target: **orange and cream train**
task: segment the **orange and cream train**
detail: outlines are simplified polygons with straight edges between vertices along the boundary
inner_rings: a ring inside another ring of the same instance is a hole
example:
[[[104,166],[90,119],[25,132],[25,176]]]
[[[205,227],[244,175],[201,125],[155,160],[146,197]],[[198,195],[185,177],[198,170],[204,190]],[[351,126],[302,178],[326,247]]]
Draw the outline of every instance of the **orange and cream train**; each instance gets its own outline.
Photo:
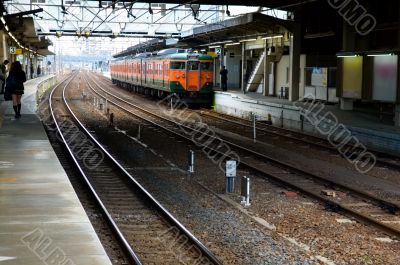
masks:
[[[112,82],[131,91],[140,92],[157,96],[161,98],[173,94],[177,95],[179,99],[189,104],[211,104],[213,97],[213,58],[207,55],[194,53],[188,53],[182,49],[168,49],[155,53],[145,53],[117,58],[112,61],[110,65],[111,76]]]

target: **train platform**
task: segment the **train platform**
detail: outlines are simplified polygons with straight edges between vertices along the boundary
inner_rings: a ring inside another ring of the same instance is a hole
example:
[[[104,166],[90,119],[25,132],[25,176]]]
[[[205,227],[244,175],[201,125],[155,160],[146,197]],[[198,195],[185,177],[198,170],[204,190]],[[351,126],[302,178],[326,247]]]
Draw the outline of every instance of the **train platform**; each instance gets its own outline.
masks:
[[[58,264],[107,265],[111,263],[75,192],[48,139],[45,131],[41,122],[36,114],[36,91],[39,84],[52,76],[45,76],[30,80],[25,83],[25,92],[22,102],[21,118],[15,120],[11,102],[4,102],[2,94],[0,101],[0,240],[0,264],[19,264]]]
[[[257,93],[248,93],[244,94],[239,90],[229,90],[226,92],[215,90],[215,110],[218,112],[240,117],[245,118],[249,118],[252,113],[256,113],[259,119],[266,120],[269,113],[272,117],[273,125],[295,130],[316,135],[320,134],[316,128],[312,123],[308,122],[306,118],[302,120],[300,110],[302,106],[308,108],[305,104],[300,102],[295,103],[288,100],[275,97],[267,97]],[[322,114],[330,112],[335,116],[339,124],[344,124],[348,130],[364,144],[368,147],[378,150],[386,151],[400,154],[400,128],[382,123],[377,115],[372,115],[361,110],[347,111],[341,110],[338,104],[334,105],[323,105]]]

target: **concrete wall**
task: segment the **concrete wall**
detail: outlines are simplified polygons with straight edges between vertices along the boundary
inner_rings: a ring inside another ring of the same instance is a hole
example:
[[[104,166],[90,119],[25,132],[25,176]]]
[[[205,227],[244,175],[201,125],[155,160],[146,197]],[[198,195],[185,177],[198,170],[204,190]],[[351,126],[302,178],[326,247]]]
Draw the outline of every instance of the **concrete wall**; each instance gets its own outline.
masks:
[[[275,84],[275,95],[279,95],[280,88],[283,87],[289,87],[288,71],[289,67],[289,55],[284,55],[278,63],[276,63]],[[304,96],[305,84],[305,77],[304,72],[305,74],[306,60],[306,55],[302,54],[300,58],[300,81],[299,94],[300,98]]]
[[[272,118],[272,122],[274,126],[281,127],[294,130],[299,131],[324,138],[326,138],[326,135],[320,135],[314,126],[305,119],[303,122],[300,116],[299,108],[291,104],[280,104],[253,99],[243,98],[239,95],[223,92],[215,92],[215,109],[217,112],[243,118],[250,120],[251,113],[255,113],[260,120],[267,120],[268,114],[271,114]],[[352,135],[356,137],[362,143],[369,148],[378,150],[396,153],[400,153],[400,136],[394,132],[386,132],[362,128],[349,125],[344,126],[351,131]],[[321,126],[330,126],[329,120]]]
[[[289,72],[288,74],[289,68],[289,55],[284,55],[279,62],[276,63],[275,82],[275,95],[279,95],[280,88],[283,87],[289,87]]]

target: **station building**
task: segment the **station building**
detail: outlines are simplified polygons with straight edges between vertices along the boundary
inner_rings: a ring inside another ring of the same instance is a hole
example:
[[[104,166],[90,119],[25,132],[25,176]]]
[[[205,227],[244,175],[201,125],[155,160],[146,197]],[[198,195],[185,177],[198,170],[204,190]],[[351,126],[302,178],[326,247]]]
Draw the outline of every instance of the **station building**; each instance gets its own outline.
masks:
[[[255,114],[263,121],[271,117],[273,124],[317,134],[318,130],[304,118],[296,102],[317,101],[325,104],[325,111],[333,112],[334,123],[341,122],[362,140],[369,144],[392,151],[400,151],[397,134],[400,123],[399,86],[399,66],[398,53],[400,45],[400,34],[398,24],[400,17],[400,3],[391,3],[390,10],[377,1],[311,1],[301,5],[298,1],[285,1],[287,17],[283,19],[259,13],[251,13],[214,23],[201,26],[182,32],[178,41],[153,40],[130,48],[118,55],[155,50],[170,47],[191,48],[199,52],[207,53],[215,57],[214,82],[216,87],[215,102],[215,109],[220,112],[245,117]],[[219,91],[220,81],[219,71],[222,65],[226,66],[228,73],[228,92]],[[266,1],[263,5],[273,8],[279,6],[273,1]]]
[[[52,45],[51,41],[46,36],[38,36],[37,32],[35,28],[34,19],[31,17],[23,17],[23,13],[20,14],[6,15],[0,17],[0,56],[1,64],[6,59],[12,62],[17,60],[21,62],[27,75],[27,78],[35,78],[38,74],[38,66],[41,70],[39,72],[40,75],[52,71],[51,68],[45,58],[50,55],[54,55],[54,53],[48,50],[48,46]]]

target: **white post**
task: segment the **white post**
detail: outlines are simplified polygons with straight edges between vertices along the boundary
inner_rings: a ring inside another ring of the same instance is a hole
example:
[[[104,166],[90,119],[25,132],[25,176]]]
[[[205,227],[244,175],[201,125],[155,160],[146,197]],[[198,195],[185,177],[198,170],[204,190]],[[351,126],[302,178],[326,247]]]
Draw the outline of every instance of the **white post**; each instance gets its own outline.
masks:
[[[252,114],[253,124],[253,141],[256,142],[256,114],[254,113]]]
[[[191,150],[189,152],[189,170],[188,168],[189,173],[194,173],[194,162],[195,164],[194,159],[195,159],[194,156],[194,152],[195,151]]]

